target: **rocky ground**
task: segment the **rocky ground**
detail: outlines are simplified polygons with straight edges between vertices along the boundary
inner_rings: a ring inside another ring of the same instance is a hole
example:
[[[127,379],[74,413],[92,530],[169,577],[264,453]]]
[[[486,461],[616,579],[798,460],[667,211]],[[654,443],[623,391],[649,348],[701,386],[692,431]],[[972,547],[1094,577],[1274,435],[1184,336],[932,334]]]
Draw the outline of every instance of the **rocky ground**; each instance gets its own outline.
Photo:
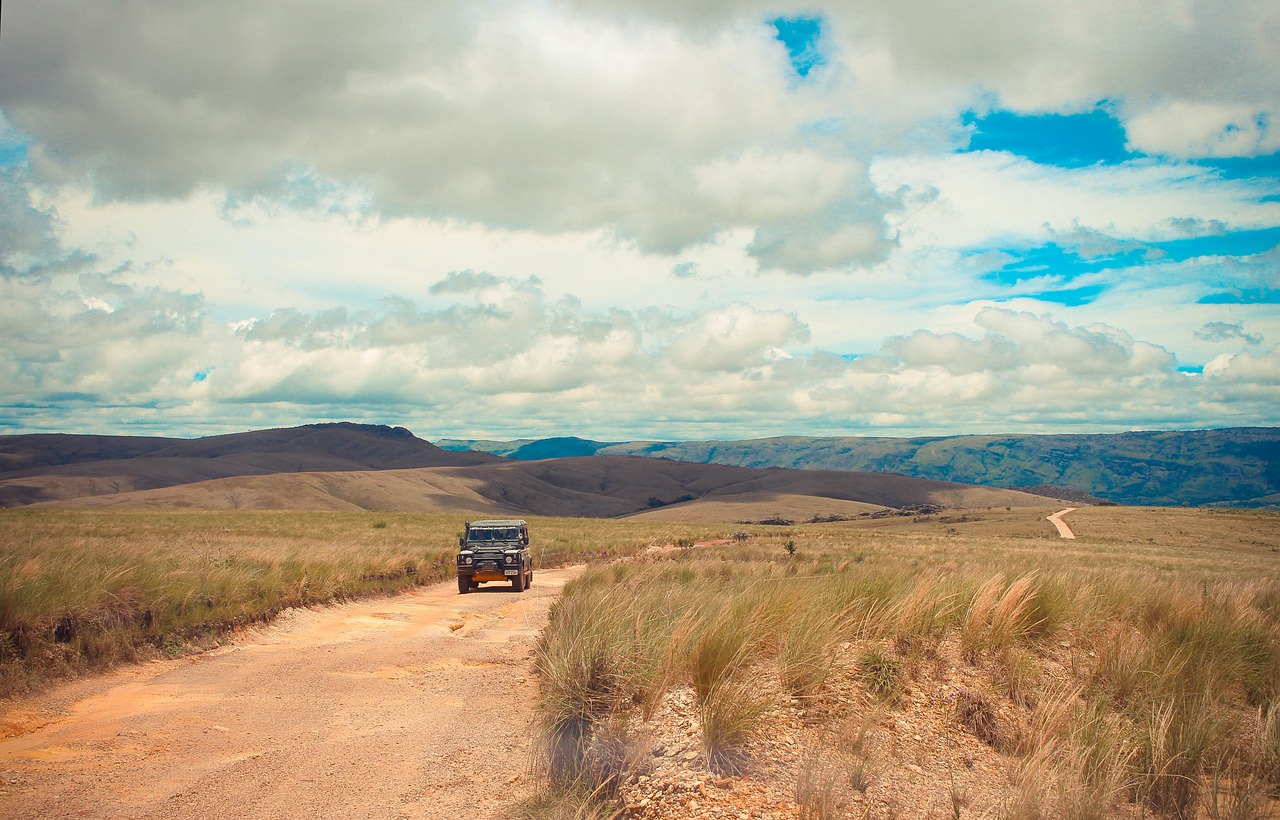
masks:
[[[1017,816],[1019,807],[1031,803],[1049,817],[1054,796],[1048,783],[1028,785],[1022,758],[1010,752],[1031,705],[1029,695],[1021,705],[1000,691],[989,664],[969,665],[960,658],[959,647],[945,642],[938,652],[914,662],[898,696],[886,699],[870,693],[853,668],[854,644],[841,647],[846,665],[812,701],[780,696],[748,744],[744,771],[730,775],[709,768],[703,748],[694,693],[686,687],[669,692],[650,720],[631,727],[641,751],[640,762],[624,780],[619,797],[624,816],[640,818],[778,818],[819,817],[897,818],[967,818]],[[1041,675],[1065,679],[1075,650],[1066,641],[1046,660]],[[1116,802],[1110,816],[1139,816],[1135,807]],[[987,706],[983,721],[973,718],[973,703]]]

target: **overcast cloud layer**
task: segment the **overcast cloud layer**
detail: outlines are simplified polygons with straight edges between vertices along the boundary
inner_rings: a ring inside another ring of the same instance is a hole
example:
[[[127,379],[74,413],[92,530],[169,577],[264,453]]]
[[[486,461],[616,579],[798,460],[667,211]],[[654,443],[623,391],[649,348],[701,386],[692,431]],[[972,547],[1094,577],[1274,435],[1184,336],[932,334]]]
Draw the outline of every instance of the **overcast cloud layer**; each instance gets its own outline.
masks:
[[[727,438],[787,434],[926,434],[1187,428],[1280,424],[1280,8],[1273,2],[881,2],[815,4],[736,2],[209,3],[114,0],[4,4],[0,38],[0,431],[132,432],[190,435],[336,419],[402,424],[425,437]]]

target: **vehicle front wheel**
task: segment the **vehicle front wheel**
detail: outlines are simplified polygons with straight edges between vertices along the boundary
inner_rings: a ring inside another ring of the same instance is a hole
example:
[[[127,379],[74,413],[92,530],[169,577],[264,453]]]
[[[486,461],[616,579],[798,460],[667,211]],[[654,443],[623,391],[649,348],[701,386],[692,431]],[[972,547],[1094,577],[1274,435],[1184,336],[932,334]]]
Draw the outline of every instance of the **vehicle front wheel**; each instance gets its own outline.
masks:
[[[534,575],[532,570],[530,570],[527,575],[527,577],[525,585],[526,589],[532,587]]]
[[[460,575],[457,578],[459,594],[465,594],[469,592],[471,588],[469,580],[466,576]]]
[[[518,593],[524,591],[525,587],[525,578],[523,573],[512,576],[512,590]]]

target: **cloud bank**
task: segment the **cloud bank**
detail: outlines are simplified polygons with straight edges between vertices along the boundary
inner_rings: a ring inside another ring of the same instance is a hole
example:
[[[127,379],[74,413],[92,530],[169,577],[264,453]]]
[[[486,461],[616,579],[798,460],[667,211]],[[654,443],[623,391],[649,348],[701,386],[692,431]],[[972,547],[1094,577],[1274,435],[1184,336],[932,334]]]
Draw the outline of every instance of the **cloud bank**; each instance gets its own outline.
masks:
[[[579,434],[607,438],[1130,429],[1277,423],[1280,273],[1280,10],[1272,3],[1030,3],[999,0],[955,4],[559,1],[202,3],[118,0],[90,5],[55,0],[5,9],[0,74],[0,429],[194,433],[342,418],[405,424],[428,436]]]

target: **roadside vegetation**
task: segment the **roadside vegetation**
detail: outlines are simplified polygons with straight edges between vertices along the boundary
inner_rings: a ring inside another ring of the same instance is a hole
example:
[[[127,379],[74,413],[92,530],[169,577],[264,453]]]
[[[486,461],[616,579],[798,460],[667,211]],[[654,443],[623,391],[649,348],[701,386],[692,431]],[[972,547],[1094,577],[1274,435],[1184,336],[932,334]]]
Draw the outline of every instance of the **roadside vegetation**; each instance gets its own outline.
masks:
[[[452,577],[462,516],[379,513],[103,511],[26,510],[0,510],[0,697],[27,691],[55,680],[131,660],[181,652],[220,641],[229,631],[268,619],[287,608],[327,603],[361,596],[389,594]],[[572,519],[535,519],[535,567],[631,554],[653,541],[670,538],[671,525],[652,524],[609,527],[610,522]]]
[[[558,600],[534,658],[541,685],[537,769],[547,787],[525,813],[537,817],[607,817],[628,806],[662,806],[672,816],[708,813],[722,791],[744,805],[788,806],[800,816],[1105,817],[1273,817],[1280,793],[1280,525],[1274,512],[1084,508],[1067,517],[1078,539],[1060,541],[1039,510],[1001,508],[787,526],[621,520],[530,519],[538,568],[581,561],[591,566]],[[461,516],[357,513],[0,510],[0,693],[9,695],[122,661],[182,653],[291,607],[396,592],[451,576]]]
[[[537,649],[536,665],[542,684],[539,768],[549,785],[537,816],[607,816],[616,809],[717,815],[715,799],[737,811],[757,780],[783,778],[800,817],[984,816],[1013,818],[1142,816],[1255,818],[1275,816],[1280,778],[1280,516],[1255,512],[1086,509],[1069,518],[1081,537],[1063,542],[1021,513],[983,510],[988,525],[923,517],[873,528],[855,522],[757,529],[743,542],[648,552],[639,559],[594,567],[566,588]],[[693,771],[672,775],[677,761]]]

